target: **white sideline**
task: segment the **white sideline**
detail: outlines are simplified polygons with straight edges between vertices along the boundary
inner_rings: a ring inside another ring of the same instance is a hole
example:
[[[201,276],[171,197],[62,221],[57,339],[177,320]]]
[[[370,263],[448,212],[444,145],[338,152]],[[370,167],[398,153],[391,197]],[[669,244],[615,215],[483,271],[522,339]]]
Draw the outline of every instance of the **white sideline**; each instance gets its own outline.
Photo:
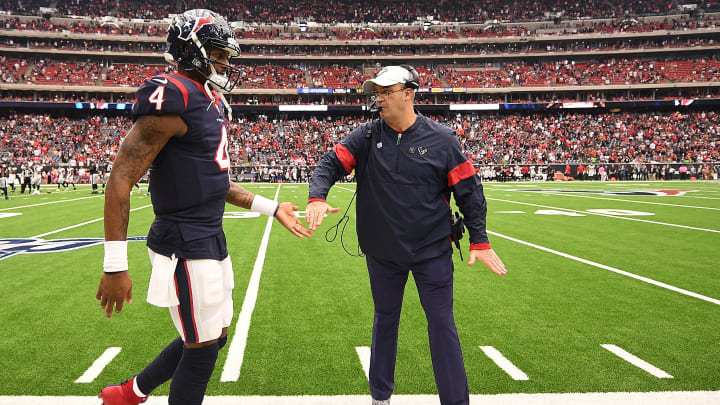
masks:
[[[674,378],[673,376],[651,364],[615,345],[609,344],[601,344],[602,347],[624,360],[645,371],[658,378]]]
[[[91,223],[98,222],[104,220],[104,216],[100,218],[98,218],[78,224],[63,228],[53,231],[30,237],[32,238],[39,238],[71,229],[86,225]],[[153,205],[147,205],[132,209],[129,212],[137,211],[151,206]]]
[[[251,321],[251,317],[257,300],[260,279],[263,267],[269,239],[274,217],[270,216],[268,220],[255,263],[238,319],[236,325],[235,331],[229,346],[227,356],[220,379],[221,382],[234,382],[238,380],[243,361]],[[277,201],[282,183],[278,183],[274,200]]]
[[[530,378],[521,370],[510,361],[500,352],[492,346],[480,346],[480,348],[485,354],[488,357],[499,367],[504,371],[514,380],[521,381],[526,381]]]
[[[486,197],[487,200],[491,200],[505,202],[513,204],[518,204],[538,207],[579,213],[584,214],[595,215],[624,220],[640,222],[660,225],[702,231],[716,233],[720,233],[720,230],[709,229],[661,222],[618,216],[587,211],[583,211],[566,208],[548,206],[544,205],[528,203],[517,201]]]
[[[360,346],[355,348],[361,363],[364,372],[367,379],[369,380],[369,371],[370,363],[371,351],[370,347]]]
[[[711,210],[716,210],[720,211],[720,208],[686,205],[665,203],[646,201],[629,200],[617,198],[601,197],[586,195],[581,195],[581,193],[572,194],[568,193],[543,192],[543,194],[551,195],[593,199],[615,201],[634,203],[656,205],[675,207],[688,208]],[[526,190],[520,190],[516,192],[523,192]]]
[[[720,305],[720,300],[712,298],[680,288],[629,272],[574,256],[545,247],[521,240],[505,235],[488,230],[487,233],[496,236],[518,243],[560,256],[612,272],[639,280],[650,284],[702,300],[718,305]]]
[[[121,349],[120,347],[111,347],[106,349],[102,355],[97,359],[93,363],[85,372],[82,376],[75,380],[75,383],[89,383],[93,382],[109,363],[120,353]]]
[[[561,404],[584,405],[717,405],[720,401],[720,391],[667,391],[663,392],[619,392],[597,393],[554,393],[520,394],[470,395],[470,404],[497,405],[557,405]],[[370,395],[351,395],[321,396],[206,396],[203,405],[369,405]],[[49,396],[0,396],[0,405],[98,405],[98,399],[94,396],[55,397]],[[439,405],[438,395],[392,395],[392,405]],[[167,396],[151,396],[145,405],[166,405],[168,400]]]

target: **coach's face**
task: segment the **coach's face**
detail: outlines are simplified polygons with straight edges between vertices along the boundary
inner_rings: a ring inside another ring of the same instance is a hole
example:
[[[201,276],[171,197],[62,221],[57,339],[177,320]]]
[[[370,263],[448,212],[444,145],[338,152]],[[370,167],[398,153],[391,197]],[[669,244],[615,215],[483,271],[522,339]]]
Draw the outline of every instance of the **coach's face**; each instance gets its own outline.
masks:
[[[387,121],[392,121],[401,117],[408,109],[408,103],[410,103],[410,111],[412,111],[410,93],[413,90],[406,88],[404,84],[396,84],[391,86],[375,86],[376,105],[381,109],[380,114],[383,119]]]

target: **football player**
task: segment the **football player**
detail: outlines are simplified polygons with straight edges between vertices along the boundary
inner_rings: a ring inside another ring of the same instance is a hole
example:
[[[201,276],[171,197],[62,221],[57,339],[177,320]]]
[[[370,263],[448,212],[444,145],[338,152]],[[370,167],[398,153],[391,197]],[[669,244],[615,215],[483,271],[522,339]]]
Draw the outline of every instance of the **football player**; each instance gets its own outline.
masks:
[[[5,167],[3,166],[4,167],[0,167],[0,189],[3,193],[5,201],[10,199],[8,195],[7,188],[7,171]]]
[[[8,170],[8,176],[7,178],[8,184],[11,188],[11,190],[14,194],[15,190],[15,185],[17,182],[17,176],[16,171],[18,170],[14,167],[9,167]]]
[[[42,167],[38,165],[39,166],[35,166],[31,179],[31,190],[33,190],[30,194],[39,195],[40,193],[40,187],[42,180]]]
[[[92,162],[91,162],[89,167],[90,181],[92,187],[91,192],[91,194],[98,194],[98,185],[99,177],[98,170],[98,166],[94,161]]]
[[[96,295],[107,317],[122,310],[125,301],[131,302],[132,283],[128,271],[126,240],[129,216],[129,193],[149,167],[151,195],[155,217],[148,234],[147,243],[152,269],[147,299],[153,305],[169,308],[171,317],[180,336],[168,344],[162,352],[134,378],[121,384],[104,387],[99,395],[105,405],[133,405],[143,402],[154,389],[170,379],[169,405],[201,404],[220,349],[225,345],[233,311],[232,301],[233,273],[222,225],[225,202],[274,217],[293,234],[301,238],[312,236],[293,213],[299,208],[287,202],[281,203],[253,194],[229,180],[230,159],[228,155],[227,122],[230,109],[222,94],[232,89],[237,82],[239,70],[231,66],[228,59],[239,54],[239,48],[225,19],[210,10],[194,9],[175,16],[168,29],[166,60],[177,66],[177,72],[148,79],[137,90],[133,113],[134,124],[120,146],[106,189],[105,200],[105,247],[104,270]],[[186,190],[203,190],[192,194]]]
[[[71,168],[68,168],[67,173],[65,179],[65,183],[63,184],[65,188],[65,191],[67,191],[69,185],[72,185],[74,191],[75,189],[76,191],[76,183],[77,181],[75,173],[75,169]]]
[[[22,175],[23,181],[21,187],[21,194],[24,194],[26,187],[28,190],[28,194],[32,193],[31,183],[32,173],[33,173],[30,164],[26,163],[22,165]]]

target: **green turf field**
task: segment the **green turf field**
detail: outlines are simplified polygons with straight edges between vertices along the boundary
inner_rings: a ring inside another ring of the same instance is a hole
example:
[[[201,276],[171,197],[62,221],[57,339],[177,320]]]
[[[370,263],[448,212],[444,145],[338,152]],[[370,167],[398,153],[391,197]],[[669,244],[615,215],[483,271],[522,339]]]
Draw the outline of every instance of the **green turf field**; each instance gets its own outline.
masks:
[[[478,263],[470,268],[456,256],[455,312],[472,394],[720,390],[720,182],[580,183],[487,183],[489,240],[510,271],[506,277],[498,277]],[[134,303],[107,321],[94,296],[102,269],[103,250],[101,244],[63,252],[17,253],[17,239],[103,238],[103,198],[80,186],[79,191],[15,197],[10,201],[0,200],[0,326],[0,395],[96,395],[102,386],[123,380],[142,369],[176,334],[168,313],[145,302],[150,267],[144,242],[129,243],[130,272],[134,282]],[[368,394],[367,381],[356,347],[370,346],[373,309],[364,259],[347,256],[338,242],[326,243],[324,233],[340,216],[328,217],[312,239],[298,240],[276,223],[271,227],[259,285],[238,381],[220,382],[231,344],[222,351],[207,394],[211,395],[329,395]],[[401,322],[396,378],[396,394],[435,394],[424,315],[411,277],[408,284]],[[268,221],[267,217],[246,218],[228,213],[225,228],[236,275],[235,319],[229,335],[232,339]],[[128,236],[145,236],[153,216],[149,197],[134,193]],[[607,344],[616,345],[673,377],[661,379],[602,348]],[[527,376],[527,380],[515,380],[484,353],[480,346],[492,346]],[[75,383],[110,346],[122,349],[90,383]],[[307,197],[307,184],[282,184],[278,200],[295,202],[303,211]],[[337,184],[327,201],[344,209],[351,197],[354,184]],[[245,185],[251,191],[273,199],[279,185]],[[353,210],[345,236],[349,250],[356,250]],[[627,195],[619,192],[685,190],[681,195]],[[167,383],[155,392],[166,396]],[[583,193],[579,191],[601,191],[617,193]],[[243,211],[229,205],[227,212]]]

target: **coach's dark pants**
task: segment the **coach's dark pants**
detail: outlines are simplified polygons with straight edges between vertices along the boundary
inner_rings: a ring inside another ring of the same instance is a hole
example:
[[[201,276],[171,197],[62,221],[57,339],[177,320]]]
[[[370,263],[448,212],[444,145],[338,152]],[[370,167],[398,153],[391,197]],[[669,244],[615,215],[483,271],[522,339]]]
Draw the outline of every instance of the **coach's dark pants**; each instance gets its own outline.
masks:
[[[403,265],[366,257],[375,309],[369,376],[370,390],[373,398],[382,400],[390,397],[394,388],[394,375],[396,360],[399,323],[405,284],[411,269],[428,323],[428,332],[434,373],[440,400],[442,405],[457,405],[469,403],[469,392],[460,344],[453,314],[453,274],[454,268],[451,255],[447,254],[438,258],[413,265]]]

